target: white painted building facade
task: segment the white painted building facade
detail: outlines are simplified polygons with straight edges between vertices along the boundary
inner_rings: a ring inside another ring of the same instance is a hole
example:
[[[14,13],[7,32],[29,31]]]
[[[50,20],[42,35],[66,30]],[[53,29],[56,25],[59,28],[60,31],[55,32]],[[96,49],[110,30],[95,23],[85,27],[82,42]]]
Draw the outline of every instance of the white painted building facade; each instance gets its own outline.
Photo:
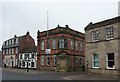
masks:
[[[19,56],[19,67],[22,68],[27,68],[27,61],[28,63],[28,68],[36,68],[36,62],[37,56],[37,52],[30,52],[32,53],[28,52],[30,53],[20,53]]]

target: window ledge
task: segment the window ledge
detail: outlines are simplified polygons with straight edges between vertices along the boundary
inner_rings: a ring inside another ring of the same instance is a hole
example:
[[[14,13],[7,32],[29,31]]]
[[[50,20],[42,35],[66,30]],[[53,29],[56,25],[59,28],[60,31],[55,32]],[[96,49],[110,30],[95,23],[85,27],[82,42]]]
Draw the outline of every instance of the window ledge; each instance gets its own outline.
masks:
[[[115,70],[115,68],[106,68],[106,70]]]
[[[91,67],[94,69],[99,69],[99,67]]]
[[[96,41],[91,41],[94,42],[98,42],[100,40],[94,40]]]
[[[106,40],[111,40],[115,38],[113,38],[106,38]]]

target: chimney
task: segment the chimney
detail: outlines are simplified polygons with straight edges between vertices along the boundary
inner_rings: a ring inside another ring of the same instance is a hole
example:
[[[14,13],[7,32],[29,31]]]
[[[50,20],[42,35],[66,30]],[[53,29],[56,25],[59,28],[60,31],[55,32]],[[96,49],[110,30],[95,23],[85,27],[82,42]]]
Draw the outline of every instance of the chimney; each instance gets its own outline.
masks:
[[[26,34],[27,35],[29,35],[30,34],[28,30]]]
[[[40,31],[38,30],[37,34],[37,38],[39,38],[39,35]]]
[[[57,27],[61,27],[59,25],[59,23]]]
[[[15,38],[17,37],[15,33],[14,39]]]
[[[65,24],[66,28],[70,28],[68,27],[70,26],[66,25]]]

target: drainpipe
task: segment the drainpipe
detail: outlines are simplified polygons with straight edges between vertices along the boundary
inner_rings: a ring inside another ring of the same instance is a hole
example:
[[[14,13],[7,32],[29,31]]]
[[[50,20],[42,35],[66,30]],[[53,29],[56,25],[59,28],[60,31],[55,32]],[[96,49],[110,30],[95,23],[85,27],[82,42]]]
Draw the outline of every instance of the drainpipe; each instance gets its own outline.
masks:
[[[74,34],[74,72],[75,70],[75,32]]]

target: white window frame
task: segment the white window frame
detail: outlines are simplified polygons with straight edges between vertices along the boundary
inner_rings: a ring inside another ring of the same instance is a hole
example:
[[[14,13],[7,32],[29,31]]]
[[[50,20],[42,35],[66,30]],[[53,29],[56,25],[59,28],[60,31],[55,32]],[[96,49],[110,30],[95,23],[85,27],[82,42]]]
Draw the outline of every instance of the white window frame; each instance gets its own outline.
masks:
[[[74,41],[72,40],[70,41],[71,49],[72,50],[74,50]]]
[[[108,54],[109,54],[111,53],[107,53],[106,56],[106,69],[115,69],[115,54],[114,56],[114,60],[109,60],[110,61],[114,61],[114,67],[113,68],[109,67],[108,68]],[[113,52],[113,54],[114,54],[114,53]]]
[[[42,55],[41,58],[41,65],[44,65],[45,58],[46,57]]]
[[[83,41],[80,41],[80,51],[83,51]]]
[[[78,41],[75,41],[75,50],[78,50]]]
[[[56,39],[52,39],[52,49],[56,49]]]
[[[106,33],[106,40],[114,39],[114,28],[115,27],[112,26],[108,27],[105,29]],[[109,37],[108,38],[108,36],[109,36]]]
[[[12,43],[12,40],[9,40],[9,45],[13,44]]]
[[[19,38],[16,38],[16,43],[18,43]]]
[[[14,54],[14,48],[12,48],[12,54]]]
[[[21,53],[19,56],[19,59],[22,59],[23,58]]]
[[[98,69],[99,67],[99,55],[97,54],[93,54],[92,57],[92,68],[94,68]],[[94,60],[94,55],[98,55],[98,60]],[[98,62],[98,67],[95,67],[94,62]]]
[[[44,50],[44,40],[42,40],[41,43],[41,50]]]
[[[65,39],[64,38],[60,38],[59,41],[59,48],[65,48]]]
[[[93,31],[92,32],[92,42],[100,41],[99,40],[99,31],[97,30]]]
[[[6,54],[8,54],[9,49],[6,49]]]
[[[7,40],[6,43],[7,47],[9,43],[8,42]]]
[[[14,39],[12,39],[12,44],[14,44]]]

